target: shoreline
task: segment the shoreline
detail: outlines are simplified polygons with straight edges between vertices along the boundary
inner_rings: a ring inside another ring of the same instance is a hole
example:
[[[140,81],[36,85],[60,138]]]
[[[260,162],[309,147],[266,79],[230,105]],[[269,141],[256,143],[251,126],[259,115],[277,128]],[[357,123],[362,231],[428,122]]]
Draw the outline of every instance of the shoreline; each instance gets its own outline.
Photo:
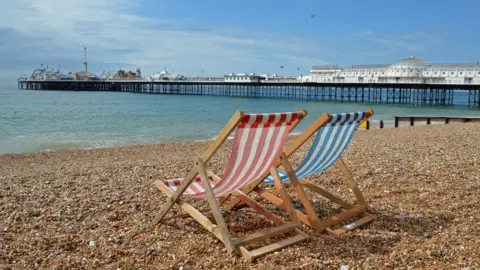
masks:
[[[152,182],[157,179],[180,177],[188,173],[196,157],[206,149],[209,141],[126,146],[97,149],[74,149],[35,153],[0,155],[0,232],[0,268],[13,269],[37,268],[77,269],[82,267],[108,269],[169,269],[173,268],[196,269],[271,269],[275,268],[336,269],[342,266],[382,269],[414,267],[444,269],[468,267],[480,267],[480,234],[476,225],[480,222],[478,199],[480,195],[480,123],[468,123],[461,125],[437,125],[375,130],[356,133],[343,158],[363,192],[377,220],[362,228],[340,237],[329,236],[306,229],[312,240],[263,257],[251,265],[241,257],[227,254],[224,246],[193,220],[188,218],[171,220],[152,229],[148,226],[167,198],[153,187]],[[248,211],[239,210],[225,213],[226,220],[234,236],[269,227],[263,218]],[[310,180],[346,198],[351,199],[336,168],[331,168]],[[207,165],[220,176],[229,154],[230,140]],[[338,211],[331,205],[319,200],[314,204],[326,217]],[[310,142],[289,160],[296,166],[308,149]],[[297,200],[296,195],[288,188],[293,200]],[[205,206],[204,202],[196,201],[194,205]]]
[[[459,116],[470,115],[480,117],[480,111],[464,108],[442,107],[421,107],[402,105],[362,103],[298,101],[285,99],[259,99],[195,96],[161,95],[135,95],[127,97],[122,93],[115,94],[86,92],[66,92],[62,93],[40,92],[24,92],[6,88],[1,90],[0,111],[4,117],[0,121],[0,154],[27,153],[75,148],[92,149],[125,145],[181,142],[211,139],[223,127],[236,107],[250,113],[262,112],[293,111],[303,107],[309,112],[307,118],[301,122],[298,131],[303,130],[320,115],[325,112],[338,113],[365,110],[371,106],[375,112],[372,121],[384,120],[392,121],[394,115],[421,115],[434,116],[438,115]],[[215,108],[226,113],[218,114]]]
[[[123,147],[147,146],[160,145],[168,144],[189,143],[209,142],[215,140],[216,137],[212,137],[214,138],[188,141],[172,141],[160,143],[140,143],[109,145],[93,147],[68,148],[52,149],[46,149],[42,150],[25,152],[3,153],[0,152],[0,156],[5,155],[11,155],[32,154],[36,154],[44,152],[50,152],[70,150],[88,150],[103,149]],[[293,132],[288,135],[290,136],[296,136],[300,135],[303,131]],[[229,136],[226,140],[231,140],[235,137]]]
[[[111,144],[107,144],[91,147],[86,146],[84,147],[77,147],[69,148],[71,147],[52,149],[45,149],[32,151],[14,152],[4,153],[0,152],[0,156],[5,155],[9,155],[32,154],[46,152],[51,152],[67,150],[85,150],[104,149],[122,147],[136,146],[159,145],[177,143],[188,143],[203,142],[214,141],[215,137],[207,139],[189,140],[175,140],[162,142],[140,143],[121,143],[117,144],[113,143]],[[383,121],[384,125],[383,129],[384,128],[394,128],[394,120],[379,120],[376,119],[372,120],[368,120],[371,122],[370,126],[370,130],[380,129],[380,121]],[[303,129],[299,131],[295,130],[288,135],[290,136],[297,136],[303,133]],[[232,135],[227,138],[230,140],[234,138],[234,135]],[[359,128],[358,131],[364,131],[366,128]],[[398,127],[405,127],[409,125],[407,125],[403,124]]]
[[[194,142],[211,141],[215,139],[215,137],[200,139],[196,139],[192,138],[186,139],[185,136],[180,136],[176,137],[158,138],[152,137],[146,140],[133,141],[131,140],[127,141],[119,139],[115,140],[89,141],[83,141],[83,144],[77,140],[66,142],[58,142],[54,147],[45,147],[37,146],[35,150],[28,150],[1,153],[6,149],[1,149],[2,145],[0,143],[0,155],[8,154],[36,153],[70,149],[101,149],[105,148],[138,145],[149,145],[175,143]],[[394,117],[394,120],[370,119],[368,121],[368,125],[366,124],[359,126],[358,130],[371,130],[389,128],[400,128],[411,126],[433,125],[440,124],[448,124],[474,122],[480,122],[480,116],[433,116],[411,115],[409,116],[400,116]],[[289,136],[296,136],[302,134],[307,127],[297,127],[297,129],[290,133]],[[52,145],[53,143],[44,142],[47,145]],[[234,134],[227,139],[233,139]]]
[[[187,143],[206,142],[213,141],[216,137],[207,139],[189,140],[175,140],[162,142],[130,143],[117,143],[107,144],[91,147],[77,147],[69,148],[71,147],[52,149],[45,149],[33,151],[16,152],[6,153],[1,153],[0,151],[0,156],[4,155],[21,154],[32,154],[46,152],[50,152],[68,150],[85,150],[104,149],[122,147],[140,146],[157,145],[171,144],[180,143]],[[395,128],[395,121],[390,119],[388,120],[384,120],[370,119],[370,130],[385,129]],[[293,137],[302,134],[304,130],[303,129],[299,131],[295,130],[289,134],[289,137]],[[409,124],[407,123],[400,123],[399,128],[409,127]],[[230,140],[234,138],[234,135],[230,135],[227,140]],[[358,131],[365,131],[365,128],[358,128]],[[426,125],[426,122],[422,124],[416,124],[420,126]],[[382,122],[383,127],[382,128],[380,122]],[[432,123],[433,125],[438,123]]]

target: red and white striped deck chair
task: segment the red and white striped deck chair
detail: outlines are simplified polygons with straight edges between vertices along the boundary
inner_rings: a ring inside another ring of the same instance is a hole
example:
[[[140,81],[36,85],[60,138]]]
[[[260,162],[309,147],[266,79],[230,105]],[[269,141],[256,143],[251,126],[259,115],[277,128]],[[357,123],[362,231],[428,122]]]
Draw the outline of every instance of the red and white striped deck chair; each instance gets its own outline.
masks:
[[[278,216],[269,211],[240,191],[242,187],[257,179],[261,175],[267,173],[278,174],[275,165],[280,156],[289,133],[306,115],[305,109],[297,112],[266,114],[246,114],[241,111],[237,111],[215,140],[211,144],[207,150],[195,163],[193,168],[186,178],[174,179],[154,182],[155,186],[168,196],[168,200],[154,221],[154,225],[161,221],[176,202],[181,209],[197,221],[224,243],[229,253],[235,252],[240,254],[250,261],[258,257],[306,240],[308,236],[298,229],[301,223],[296,214],[288,195],[284,190],[280,195],[286,203],[286,211],[292,222],[285,222]],[[229,196],[233,196],[249,206],[279,226],[249,235],[236,238],[232,238],[220,210],[220,206]],[[222,177],[218,177],[204,167],[205,165],[236,128],[232,152]],[[193,197],[207,200],[209,204],[216,223],[214,224],[198,210],[181,199],[182,195],[186,197]],[[250,251],[245,248],[246,245],[257,242],[286,233],[294,234],[288,238],[272,244]],[[222,198],[220,203],[216,198]],[[277,184],[282,185],[281,181]]]

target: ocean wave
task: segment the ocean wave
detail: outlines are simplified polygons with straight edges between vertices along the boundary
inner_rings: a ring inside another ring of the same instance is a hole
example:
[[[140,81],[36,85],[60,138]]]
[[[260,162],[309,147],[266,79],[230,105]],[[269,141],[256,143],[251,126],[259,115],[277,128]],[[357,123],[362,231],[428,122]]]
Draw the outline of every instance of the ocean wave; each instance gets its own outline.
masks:
[[[203,142],[216,140],[216,136],[209,138],[196,140],[192,137],[178,136],[171,136],[167,137],[155,136],[148,137],[144,136],[115,136],[103,133],[73,132],[53,132],[51,133],[46,133],[21,135],[8,138],[0,142],[0,154],[15,153],[21,153],[49,151],[68,149],[96,149],[119,146],[124,146],[142,144],[154,144],[180,142]],[[230,140],[234,139],[235,133],[233,133],[226,139]],[[288,135],[293,136],[301,134],[301,132],[295,132]]]

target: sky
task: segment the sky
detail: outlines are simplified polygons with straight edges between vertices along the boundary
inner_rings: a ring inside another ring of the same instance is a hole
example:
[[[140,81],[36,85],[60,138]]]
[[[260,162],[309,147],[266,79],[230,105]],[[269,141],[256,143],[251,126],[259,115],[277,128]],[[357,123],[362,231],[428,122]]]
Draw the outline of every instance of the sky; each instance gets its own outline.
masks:
[[[66,72],[75,72],[83,70],[83,48],[87,47],[89,71],[99,74],[104,70],[115,71],[119,69],[132,70],[140,67],[144,76],[166,69],[171,72],[189,76],[222,76],[231,72],[277,73],[283,75],[293,75],[308,74],[313,64],[336,64],[343,66],[358,64],[390,64],[412,55],[434,63],[460,62],[464,63],[480,61],[480,36],[477,31],[479,20],[480,0],[404,0],[400,1],[370,0],[339,0],[335,1],[313,0],[244,0],[240,1],[208,0],[86,0],[75,1],[55,0],[0,0],[0,80],[14,80],[22,74],[29,74],[42,64]]]

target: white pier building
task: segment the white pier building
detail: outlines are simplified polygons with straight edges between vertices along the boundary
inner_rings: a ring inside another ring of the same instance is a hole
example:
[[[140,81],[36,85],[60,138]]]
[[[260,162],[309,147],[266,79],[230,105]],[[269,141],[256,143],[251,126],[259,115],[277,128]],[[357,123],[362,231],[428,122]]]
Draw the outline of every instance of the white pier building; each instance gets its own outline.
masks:
[[[231,73],[229,74],[224,76],[224,81],[227,82],[243,82],[241,83],[250,82],[256,82],[256,83],[260,82],[260,76],[254,73]]]
[[[456,84],[480,84],[480,66],[478,62],[473,64],[432,64],[418,58],[413,57],[403,59],[392,65],[356,65],[346,68],[342,68],[336,65],[312,65],[311,76],[303,76],[301,81],[306,82],[354,83],[403,83]]]

